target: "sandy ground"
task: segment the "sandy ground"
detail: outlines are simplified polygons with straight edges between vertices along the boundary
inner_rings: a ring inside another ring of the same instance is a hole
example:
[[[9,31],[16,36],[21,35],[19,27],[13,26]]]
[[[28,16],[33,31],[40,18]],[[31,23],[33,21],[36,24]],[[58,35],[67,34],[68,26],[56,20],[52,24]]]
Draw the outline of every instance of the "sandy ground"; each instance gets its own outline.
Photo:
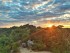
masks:
[[[23,53],[50,53],[52,52],[42,51],[44,52],[40,51],[42,52],[37,52],[31,51],[25,48],[20,48],[20,52]]]

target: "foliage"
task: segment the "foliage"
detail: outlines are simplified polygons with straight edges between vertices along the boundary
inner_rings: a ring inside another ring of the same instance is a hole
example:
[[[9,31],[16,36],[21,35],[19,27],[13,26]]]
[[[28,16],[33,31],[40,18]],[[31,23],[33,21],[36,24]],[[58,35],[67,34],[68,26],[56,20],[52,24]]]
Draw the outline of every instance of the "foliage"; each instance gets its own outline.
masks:
[[[44,45],[45,43],[46,45],[46,49],[52,51],[54,53],[70,53],[70,29],[62,28],[61,24],[60,26],[57,27],[53,26],[50,28],[46,28],[42,29],[39,31],[33,34],[32,33],[32,37],[31,35],[32,39],[39,42],[39,43],[37,43],[36,42],[36,46],[40,46],[39,45],[40,42],[40,44],[42,47],[37,48],[35,49],[43,48],[42,43],[41,45],[42,41]],[[40,40],[41,41],[39,41],[39,40]]]
[[[70,53],[70,29],[68,28],[61,28],[64,26],[60,25],[56,27],[57,26],[53,26],[50,28],[44,28],[38,27],[31,25],[28,24],[18,27],[15,26],[10,28],[1,28],[0,31],[0,53],[8,53],[12,52],[13,53],[17,53],[19,50],[20,45],[24,42],[28,42],[26,41],[30,39],[34,41],[34,44],[32,48],[34,50],[41,50],[39,51],[45,50],[52,51],[54,53]]]
[[[18,27],[14,26],[10,28],[1,28],[0,31],[0,53],[8,53],[12,52],[13,53],[17,53],[18,49],[22,42],[25,42],[29,39],[29,35],[34,32],[36,31],[36,27],[32,25],[26,24],[26,25]]]

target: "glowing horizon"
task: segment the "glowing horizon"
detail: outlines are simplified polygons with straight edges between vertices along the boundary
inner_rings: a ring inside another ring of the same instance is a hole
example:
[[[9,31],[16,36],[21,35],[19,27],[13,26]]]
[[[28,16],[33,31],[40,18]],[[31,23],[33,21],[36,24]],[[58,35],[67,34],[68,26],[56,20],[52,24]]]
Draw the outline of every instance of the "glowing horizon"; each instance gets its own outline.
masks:
[[[69,25],[57,24],[58,25],[54,24],[52,24],[46,23],[48,24],[37,25],[33,25],[38,27],[39,26],[44,28],[49,27],[61,25],[65,26],[62,28],[70,28],[70,25]],[[18,24],[11,25],[7,25],[0,27],[1,28],[9,28],[15,26],[17,27],[28,24],[29,23],[24,24],[22,23],[20,24],[16,25]],[[30,25],[32,25],[31,23]]]

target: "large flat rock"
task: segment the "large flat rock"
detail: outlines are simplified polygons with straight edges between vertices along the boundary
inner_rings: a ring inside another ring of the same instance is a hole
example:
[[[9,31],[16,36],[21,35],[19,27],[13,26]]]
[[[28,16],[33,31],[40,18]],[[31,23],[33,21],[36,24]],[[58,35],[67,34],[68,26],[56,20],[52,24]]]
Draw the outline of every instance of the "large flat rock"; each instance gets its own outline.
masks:
[[[20,48],[20,52],[23,53],[52,53],[47,51],[42,51],[36,52],[29,50],[26,48]]]

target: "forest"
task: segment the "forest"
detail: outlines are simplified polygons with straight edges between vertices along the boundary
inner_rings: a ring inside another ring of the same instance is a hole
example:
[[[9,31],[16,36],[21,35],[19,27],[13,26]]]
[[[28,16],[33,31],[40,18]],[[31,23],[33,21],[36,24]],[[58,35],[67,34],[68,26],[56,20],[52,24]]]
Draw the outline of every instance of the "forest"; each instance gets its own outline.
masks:
[[[44,28],[40,27],[37,27],[33,25],[25,24],[27,25],[22,25],[18,27],[16,26],[15,26],[8,28],[0,28],[0,53],[20,53],[19,48],[23,42],[25,43],[30,39],[31,41],[32,39],[34,43],[32,47],[30,48],[34,51],[50,51],[54,53],[70,53],[70,28],[63,28],[63,26],[62,25],[56,26],[53,25],[52,27],[48,27]]]

